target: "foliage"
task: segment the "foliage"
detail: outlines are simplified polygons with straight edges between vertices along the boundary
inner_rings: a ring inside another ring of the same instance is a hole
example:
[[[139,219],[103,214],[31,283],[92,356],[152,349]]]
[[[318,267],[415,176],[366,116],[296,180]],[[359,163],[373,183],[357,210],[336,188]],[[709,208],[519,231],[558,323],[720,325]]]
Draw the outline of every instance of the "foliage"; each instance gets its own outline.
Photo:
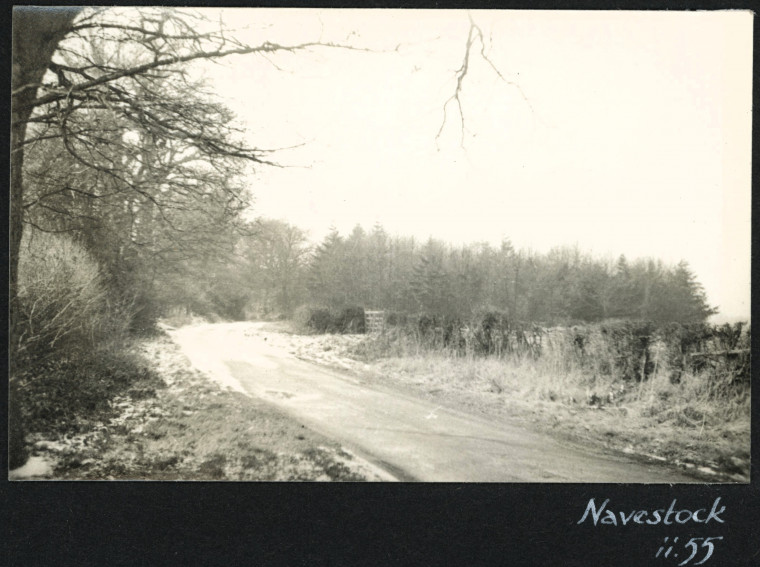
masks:
[[[716,310],[708,305],[704,291],[685,261],[671,267],[652,259],[641,259],[630,262],[622,255],[615,264],[582,253],[576,248],[555,248],[545,254],[515,249],[506,239],[498,249],[484,243],[454,246],[432,238],[420,245],[410,238],[388,237],[380,226],[368,234],[358,226],[345,238],[334,228],[318,247],[305,270],[310,301],[335,309],[354,304],[376,309],[466,320],[485,309],[499,312],[513,324],[519,321],[546,326],[596,322],[612,319],[633,319],[664,323],[668,322],[697,323],[705,321]]]
[[[129,305],[120,304],[109,295],[97,264],[81,245],[66,236],[27,231],[22,242],[22,255],[19,266],[18,313],[18,333],[16,337],[14,365],[21,365],[30,360],[38,361],[61,356],[61,353],[90,350],[103,334],[113,337],[122,336],[129,322]]]
[[[364,309],[361,307],[354,306],[344,308],[334,319],[334,326],[339,330],[337,332],[355,334],[365,332],[365,316]]]
[[[20,240],[25,225],[52,232],[71,232],[101,263],[107,285],[131,290],[137,310],[136,328],[146,328],[161,311],[162,290],[170,286],[183,291],[178,279],[196,279],[205,294],[200,306],[240,317],[242,298],[239,292],[215,296],[206,271],[209,258],[229,258],[231,232],[241,232],[240,213],[250,205],[250,194],[243,180],[253,164],[271,164],[269,152],[248,145],[232,114],[197,77],[193,63],[235,55],[258,54],[268,58],[312,48],[341,46],[311,42],[294,45],[280,45],[267,41],[259,45],[244,45],[226,30],[222,21],[214,22],[193,11],[155,7],[129,8],[68,8],[54,11],[22,7],[14,11],[12,95],[13,101],[11,191],[11,321],[14,328],[17,269]],[[285,303],[295,303],[298,298],[285,298]]]
[[[296,227],[279,220],[260,218],[238,242],[235,272],[241,278],[238,288],[246,292],[245,311],[259,317],[266,317],[274,313],[290,316],[296,306],[304,302],[306,298],[306,287],[304,267],[311,250],[304,232]]]
[[[298,308],[294,317],[296,324],[303,329],[311,332],[320,333],[360,334],[365,332],[365,317],[363,308],[356,306],[346,307],[339,310],[331,310],[327,308],[304,305]]]
[[[41,230],[72,233],[102,265],[106,284],[133,303],[133,330],[150,331],[167,297],[162,291],[170,287],[180,292],[186,280],[210,287],[207,275],[216,272],[209,264],[227,256],[232,245],[231,232],[239,226],[238,215],[249,203],[249,196],[239,177],[245,172],[241,162],[257,160],[258,153],[241,145],[231,114],[183,67],[173,67],[162,73],[134,72],[104,80],[114,69],[135,69],[163,56],[163,50],[193,50],[188,19],[174,12],[146,10],[120,14],[107,12],[83,15],[59,47],[50,68],[57,73],[57,83],[104,79],[102,83],[86,87],[87,94],[72,95],[69,106],[61,109],[59,100],[39,105],[29,119],[25,157],[24,222]],[[218,307],[217,297],[206,298],[206,303]],[[165,42],[154,41],[161,33],[169,36]],[[160,21],[160,31],[150,28]]]
[[[383,383],[394,382],[445,402],[457,401],[461,405],[498,416],[522,416],[555,434],[597,442],[606,447],[666,459],[672,463],[688,463],[691,468],[705,465],[725,472],[740,473],[745,483],[749,471],[750,389],[746,383],[737,382],[732,374],[714,370],[686,370],[678,382],[668,380],[669,370],[658,365],[646,381],[625,381],[619,372],[598,373],[596,363],[606,357],[608,368],[614,369],[610,334],[602,335],[597,324],[584,328],[558,328],[544,334],[541,356],[536,358],[526,353],[500,357],[457,354],[449,348],[427,348],[417,338],[398,327],[389,327],[382,335],[371,335],[357,343],[345,341],[345,352],[365,363],[371,363],[369,375],[380,377]],[[579,334],[587,339],[583,344],[587,355],[583,358],[576,339]],[[331,339],[335,350],[340,348],[340,341]]]
[[[118,296],[107,286],[98,264],[82,245],[66,235],[55,235],[28,229],[22,240],[16,309],[17,321],[13,349],[9,405],[12,416],[9,440],[11,447],[11,468],[22,465],[26,458],[25,447],[26,430],[72,431],[78,417],[85,413],[92,417],[107,410],[108,402],[115,391],[144,376],[146,370],[137,368],[131,356],[115,353],[113,345],[121,345],[126,341],[129,327],[134,324],[135,303]]]
[[[345,304],[348,288],[347,283],[350,279],[348,275],[348,263],[345,251],[345,245],[343,240],[335,229],[332,229],[319,246],[315,249],[313,257],[310,263],[308,277],[308,287],[312,301],[316,303],[325,304],[335,308],[341,307]]]
[[[727,376],[738,385],[749,383],[750,357],[749,352],[750,328],[740,323],[734,325],[684,324],[673,323],[661,324],[650,321],[610,320],[599,323],[569,327],[544,328],[538,325],[511,320],[506,312],[486,311],[466,319],[428,314],[401,317],[396,312],[386,319],[386,333],[391,341],[411,341],[413,353],[427,350],[445,352],[452,357],[493,357],[501,359],[552,359],[555,367],[567,372],[581,371],[589,376],[636,383],[652,379],[656,375],[665,376],[672,382],[678,382],[683,374],[701,373],[719,379]]]

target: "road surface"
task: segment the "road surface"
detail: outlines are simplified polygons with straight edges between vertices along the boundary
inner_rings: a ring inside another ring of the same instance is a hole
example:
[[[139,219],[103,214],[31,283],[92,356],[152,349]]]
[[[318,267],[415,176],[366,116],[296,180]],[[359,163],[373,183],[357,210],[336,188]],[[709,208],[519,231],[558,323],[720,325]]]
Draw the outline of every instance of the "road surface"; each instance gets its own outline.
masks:
[[[381,386],[364,384],[360,378],[303,361],[268,342],[256,323],[224,323],[190,326],[173,331],[172,336],[195,367],[230,387],[265,400],[276,406],[307,427],[338,441],[350,450],[402,481],[489,482],[591,482],[676,483],[697,481],[662,465],[641,463],[618,455],[606,455],[600,451],[575,447],[525,428],[518,422],[494,421],[439,406]]]

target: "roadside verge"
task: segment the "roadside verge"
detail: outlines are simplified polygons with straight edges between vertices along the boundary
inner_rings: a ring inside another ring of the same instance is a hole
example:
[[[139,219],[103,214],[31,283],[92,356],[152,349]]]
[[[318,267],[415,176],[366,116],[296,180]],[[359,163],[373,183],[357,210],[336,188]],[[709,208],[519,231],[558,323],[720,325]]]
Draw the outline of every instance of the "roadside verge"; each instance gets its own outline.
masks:
[[[163,334],[137,344],[138,353],[154,371],[149,384],[133,384],[129,390],[111,399],[109,412],[94,419],[80,418],[76,432],[53,434],[38,431],[29,435],[33,446],[32,457],[25,467],[10,472],[10,480],[204,480],[271,481],[346,481],[393,480],[334,442],[306,428],[264,402],[224,388],[193,368],[169,337]]]

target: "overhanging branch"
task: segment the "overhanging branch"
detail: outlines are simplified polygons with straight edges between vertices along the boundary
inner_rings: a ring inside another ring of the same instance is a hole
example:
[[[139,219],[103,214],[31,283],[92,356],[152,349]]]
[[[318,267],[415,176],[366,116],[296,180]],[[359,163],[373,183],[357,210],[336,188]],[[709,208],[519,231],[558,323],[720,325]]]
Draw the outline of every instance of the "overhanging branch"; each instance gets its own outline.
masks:
[[[461,98],[464,81],[469,71],[473,45],[476,41],[480,43],[479,55],[489,66],[501,81],[507,85],[516,88],[532,112],[535,111],[520,85],[506,78],[486,53],[486,46],[483,32],[473,19],[471,14],[468,14],[470,25],[466,42],[464,56],[461,64],[455,73],[456,82],[453,94],[446,100],[443,106],[443,117],[438,131],[435,138],[437,142],[442,134],[448,118],[448,108],[450,104],[455,103],[459,114],[460,124],[460,147],[464,147],[465,119]]]
[[[333,43],[310,42],[294,45],[282,45],[270,42],[266,42],[258,46],[252,47],[240,47],[223,50],[194,52],[183,56],[176,55],[162,58],[154,61],[129,68],[108,73],[100,77],[72,85],[67,93],[53,92],[39,97],[27,104],[20,107],[22,109],[31,109],[65,99],[69,94],[76,93],[126,77],[141,75],[151,70],[189,62],[201,59],[217,59],[233,55],[262,54],[280,52],[294,52],[317,47],[324,47],[363,51],[372,51],[368,49]]]

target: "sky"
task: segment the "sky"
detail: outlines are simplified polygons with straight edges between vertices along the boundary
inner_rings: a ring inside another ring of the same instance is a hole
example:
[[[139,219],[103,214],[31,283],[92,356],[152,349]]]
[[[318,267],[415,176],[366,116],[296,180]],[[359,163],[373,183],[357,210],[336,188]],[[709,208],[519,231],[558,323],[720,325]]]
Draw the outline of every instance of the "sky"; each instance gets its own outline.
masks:
[[[750,317],[752,15],[748,12],[629,12],[322,10],[224,9],[222,18],[238,38],[254,45],[267,40],[284,46],[316,41],[346,45],[355,49],[326,47],[273,55],[232,57],[202,70],[221,97],[236,113],[250,143],[266,149],[284,148],[271,156],[286,168],[260,167],[249,181],[255,200],[253,214],[285,220],[304,229],[318,242],[333,226],[345,235],[358,223],[368,230],[378,222],[391,234],[438,238],[454,244],[486,241],[497,245],[506,237],[517,247],[543,251],[569,245],[601,257],[655,257],[672,264],[686,259],[724,320]],[[470,17],[482,32],[483,42],[475,40],[461,91],[463,122],[455,102],[445,103],[453,95],[470,28]]]

